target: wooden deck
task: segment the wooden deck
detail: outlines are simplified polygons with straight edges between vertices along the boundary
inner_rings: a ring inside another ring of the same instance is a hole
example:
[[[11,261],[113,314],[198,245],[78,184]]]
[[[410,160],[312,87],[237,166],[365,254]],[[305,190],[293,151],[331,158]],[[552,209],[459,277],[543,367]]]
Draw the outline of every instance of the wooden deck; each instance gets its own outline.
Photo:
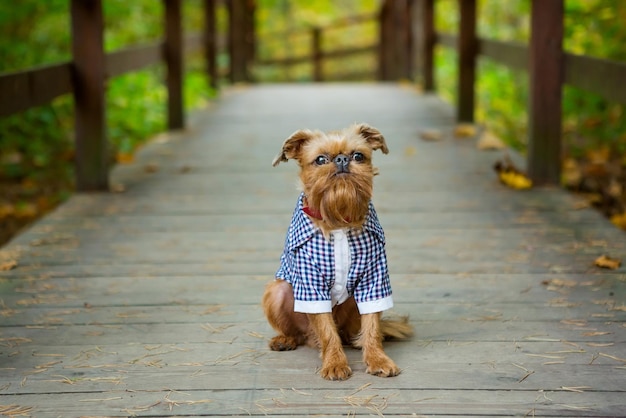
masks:
[[[161,137],[143,150],[135,163],[115,169],[112,182],[121,192],[109,194],[78,195],[1,250],[0,263],[17,260],[18,268],[0,273],[0,415],[44,417],[117,416],[523,416],[595,417],[626,416],[626,285],[624,268],[612,272],[594,267],[594,259],[603,254],[626,260],[626,236],[574,197],[560,190],[513,191],[500,186],[490,166],[502,154],[477,150],[473,139],[453,139],[453,110],[438,99],[394,84],[281,85],[240,88],[226,93],[213,108],[196,116],[188,133]],[[403,369],[401,376],[387,379],[367,375],[357,350],[347,351],[355,374],[345,382],[326,382],[317,375],[318,353],[310,347],[282,353],[270,352],[266,343],[273,334],[259,307],[264,284],[273,277],[296,198],[296,163],[270,167],[283,140],[298,128],[338,129],[358,120],[378,127],[386,137],[391,154],[374,156],[381,173],[375,183],[375,203],[387,237],[387,248],[397,313],[409,314],[417,335],[410,341],[386,343],[386,350]],[[422,141],[417,133],[431,127],[451,134],[437,142]]]

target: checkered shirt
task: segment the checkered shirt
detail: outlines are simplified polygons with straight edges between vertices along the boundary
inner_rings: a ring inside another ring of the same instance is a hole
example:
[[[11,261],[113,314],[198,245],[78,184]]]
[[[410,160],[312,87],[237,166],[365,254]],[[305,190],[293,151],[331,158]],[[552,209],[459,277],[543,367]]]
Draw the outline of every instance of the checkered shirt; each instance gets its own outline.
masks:
[[[304,194],[300,194],[287,234],[284,248],[276,278],[285,280],[292,284],[296,303],[296,311],[311,313],[320,313],[332,311],[331,290],[335,281],[334,249],[332,236],[328,240],[303,211]],[[349,295],[354,296],[361,313],[372,313],[387,309],[393,306],[386,256],[384,231],[379,223],[373,204],[370,202],[367,216],[362,230],[346,229],[350,253],[351,263],[348,274],[346,286]]]

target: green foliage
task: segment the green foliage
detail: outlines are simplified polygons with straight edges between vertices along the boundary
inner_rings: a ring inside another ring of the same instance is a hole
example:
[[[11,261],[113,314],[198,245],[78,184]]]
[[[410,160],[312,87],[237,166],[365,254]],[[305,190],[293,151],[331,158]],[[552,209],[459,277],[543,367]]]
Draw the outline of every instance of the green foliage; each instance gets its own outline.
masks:
[[[331,51],[343,48],[376,45],[378,37],[377,24],[373,21],[335,29],[327,26],[339,19],[359,15],[377,13],[380,2],[373,0],[344,0],[340,2],[329,0],[319,0],[304,2],[289,0],[258,0],[256,20],[257,30],[257,56],[262,59],[267,58],[310,57],[312,52],[312,27],[324,27],[321,43],[322,51]],[[377,67],[376,58],[371,54],[361,54],[346,58],[330,59],[325,61],[323,71],[326,79],[374,79]],[[311,61],[286,68],[278,66],[255,67],[254,77],[260,81],[311,81],[313,69]]]
[[[52,104],[29,110],[23,113],[0,119],[0,179],[42,178],[60,175],[66,177],[61,183],[67,184],[72,181],[73,113],[71,96],[56,99]],[[0,72],[13,71],[71,59],[69,8],[69,0],[24,0],[19,2],[0,2]],[[112,155],[131,153],[140,144],[155,133],[165,130],[166,106],[165,71],[159,64],[150,68],[111,79],[107,84],[107,126]],[[105,27],[104,43],[106,51],[153,42],[163,36],[163,2],[151,0],[105,0],[103,4]],[[201,62],[196,59],[187,63],[187,76],[185,80],[185,105],[187,109],[203,106],[215,93],[208,87]],[[201,0],[185,0],[183,11],[185,29],[189,31],[199,28],[202,23]]]
[[[529,81],[526,73],[510,70],[501,65],[481,58],[478,65],[476,93],[477,97],[476,120],[493,131],[516,149],[525,151],[527,131],[527,109]],[[626,2],[619,0],[566,0],[564,49],[570,53],[581,54],[626,62],[626,30],[622,24],[626,19]],[[626,119],[623,114],[623,105],[609,102],[592,93],[566,86],[563,93],[563,108],[565,149],[571,156],[582,156],[588,148],[608,147],[622,155],[626,152]],[[479,0],[478,5],[478,28],[480,37],[505,41],[513,41],[528,44],[530,37],[530,0]],[[438,47],[436,53],[436,76],[438,91],[445,99],[456,103],[457,63],[457,54],[449,49]],[[458,26],[458,2],[454,0],[437,0],[436,5],[436,28],[440,32],[456,33]]]

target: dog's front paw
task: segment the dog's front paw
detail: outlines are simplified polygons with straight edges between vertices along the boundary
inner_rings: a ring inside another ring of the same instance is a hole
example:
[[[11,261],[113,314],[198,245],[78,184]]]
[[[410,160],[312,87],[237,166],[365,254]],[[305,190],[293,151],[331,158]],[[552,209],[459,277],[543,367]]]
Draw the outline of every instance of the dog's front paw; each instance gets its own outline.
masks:
[[[298,342],[296,338],[282,335],[274,337],[270,340],[269,346],[271,350],[276,351],[287,351],[294,350],[298,347]]]
[[[352,375],[352,371],[347,362],[338,362],[336,363],[324,364],[321,369],[320,374],[324,379],[333,381],[340,380],[346,380]]]
[[[379,356],[373,359],[366,359],[367,373],[377,376],[382,377],[391,377],[399,375],[401,371],[399,367],[387,356]]]

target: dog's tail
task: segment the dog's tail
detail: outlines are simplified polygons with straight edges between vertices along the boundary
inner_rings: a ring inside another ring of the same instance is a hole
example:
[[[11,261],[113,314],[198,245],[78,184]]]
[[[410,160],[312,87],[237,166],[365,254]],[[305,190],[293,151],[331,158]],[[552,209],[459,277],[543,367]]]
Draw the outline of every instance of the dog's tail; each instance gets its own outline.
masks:
[[[395,339],[402,340],[406,339],[412,336],[414,333],[413,327],[410,325],[408,316],[403,316],[393,315],[395,316],[385,317],[381,319],[381,329],[383,336],[385,340]]]

